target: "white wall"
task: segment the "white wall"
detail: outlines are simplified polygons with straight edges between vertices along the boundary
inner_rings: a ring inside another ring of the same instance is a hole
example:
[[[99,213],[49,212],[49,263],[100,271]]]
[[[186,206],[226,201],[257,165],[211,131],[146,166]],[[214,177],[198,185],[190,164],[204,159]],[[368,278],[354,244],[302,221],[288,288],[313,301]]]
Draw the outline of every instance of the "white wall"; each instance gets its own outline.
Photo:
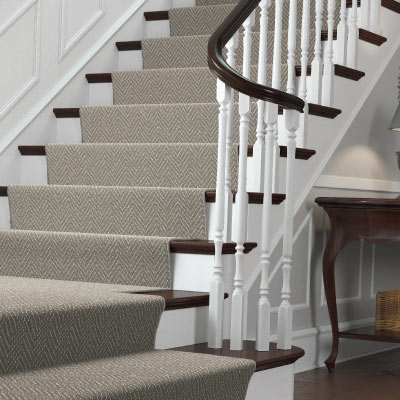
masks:
[[[145,34],[145,22],[143,11],[150,10],[169,9],[170,0],[0,0],[0,88],[0,185],[19,182],[19,159],[17,151],[17,144],[45,144],[55,140],[56,130],[56,121],[52,112],[53,107],[79,107],[88,103],[88,85],[85,78],[85,73],[96,72],[110,72],[117,68],[118,59],[115,41],[122,40],[141,40]]]

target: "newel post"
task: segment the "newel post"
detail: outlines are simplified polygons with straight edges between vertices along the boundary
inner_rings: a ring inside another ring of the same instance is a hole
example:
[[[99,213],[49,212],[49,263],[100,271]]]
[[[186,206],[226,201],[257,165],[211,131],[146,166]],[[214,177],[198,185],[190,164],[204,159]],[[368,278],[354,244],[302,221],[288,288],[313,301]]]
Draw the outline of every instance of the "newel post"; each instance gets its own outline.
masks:
[[[216,200],[215,233],[214,239],[215,247],[215,260],[212,279],[210,285],[209,325],[208,326],[208,343],[210,348],[221,348],[223,340],[223,320],[224,298],[224,289],[222,259],[222,252],[224,228],[225,182],[226,140],[226,133],[228,117],[228,105],[232,97],[232,89],[221,81],[217,79],[217,99],[219,106],[218,151],[217,180],[216,187]]]
[[[282,268],[283,274],[282,301],[278,311],[278,349],[290,349],[292,342],[292,307],[290,303],[290,276],[292,267],[293,231],[294,207],[295,158],[296,148],[296,132],[299,127],[299,112],[292,110],[285,110],[284,114],[287,139],[287,157],[286,180],[286,193],[284,219],[283,246],[283,264]]]

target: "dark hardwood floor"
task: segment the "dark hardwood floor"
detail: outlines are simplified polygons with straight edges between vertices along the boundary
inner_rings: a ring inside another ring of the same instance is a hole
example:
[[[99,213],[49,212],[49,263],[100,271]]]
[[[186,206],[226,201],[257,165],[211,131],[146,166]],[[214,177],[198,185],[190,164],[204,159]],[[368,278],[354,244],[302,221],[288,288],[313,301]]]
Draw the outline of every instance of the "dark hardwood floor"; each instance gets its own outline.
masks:
[[[295,400],[400,400],[400,348],[382,353],[346,362],[337,364],[335,370],[335,374],[329,374],[326,368],[322,368],[297,374],[295,378]]]

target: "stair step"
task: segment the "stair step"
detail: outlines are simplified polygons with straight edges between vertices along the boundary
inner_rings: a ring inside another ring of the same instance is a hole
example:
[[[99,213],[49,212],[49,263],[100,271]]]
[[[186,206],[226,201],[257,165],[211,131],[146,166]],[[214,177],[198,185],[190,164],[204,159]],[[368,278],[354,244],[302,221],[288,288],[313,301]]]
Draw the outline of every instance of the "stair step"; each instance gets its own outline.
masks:
[[[394,0],[382,0],[381,5],[382,3],[382,7],[384,7],[396,13],[399,13],[400,15],[400,4],[398,1]]]
[[[206,255],[215,255],[215,246],[214,241],[204,240],[172,240],[170,243],[170,249],[171,253],[199,254]],[[236,254],[236,243],[232,242],[223,244],[223,249],[222,254]],[[257,243],[251,242],[247,242],[243,244],[245,246],[244,253],[246,254],[250,252],[257,247]]]
[[[115,43],[118,50],[119,51],[130,51],[141,50],[142,48],[142,42],[140,41],[120,41]]]
[[[150,246],[155,241],[161,241],[165,238],[185,239],[190,238],[207,239],[206,221],[204,216],[205,212],[204,189],[142,188],[107,186],[10,185],[8,189],[11,223],[11,229],[59,232],[69,232],[136,236],[148,238]],[[165,241],[165,249],[168,249]]]
[[[359,40],[360,40],[373,44],[373,45],[380,46],[387,41],[387,38],[369,31],[361,28],[359,30]],[[323,29],[322,34],[322,40],[327,42],[328,38],[328,31]],[[333,33],[333,39],[337,41],[337,29],[335,29]]]
[[[164,298],[165,302],[165,310],[167,311],[181,309],[209,306],[209,293],[175,290],[157,290],[155,291],[147,291],[135,292],[133,293],[141,294],[159,296]],[[227,293],[223,294],[225,299],[229,297]]]
[[[339,76],[348,79],[356,81],[360,80],[361,78],[365,76],[365,73],[361,71],[344,66],[342,65],[336,64],[334,65],[335,69],[334,72],[336,76]],[[296,76],[301,76],[302,69],[301,65],[297,65],[295,66],[296,72]],[[312,65],[308,65],[307,68],[307,76],[311,76],[312,69]]]
[[[253,192],[248,192],[248,200],[249,204],[263,204],[264,195],[263,193]],[[279,194],[275,193],[273,194],[272,195],[272,204],[276,205],[280,204],[285,200],[286,196],[285,194]],[[215,202],[216,198],[216,192],[214,191],[207,191],[205,194],[206,198],[206,202],[213,203]],[[234,203],[236,194],[234,191],[233,198]]]
[[[304,349],[294,346],[289,350],[278,350],[276,343],[270,343],[270,350],[267,352],[256,351],[254,341],[244,341],[242,351],[236,351],[230,350],[230,344],[228,340],[223,340],[223,349],[215,349],[209,348],[207,343],[203,343],[180,347],[173,349],[177,351],[187,352],[237,358],[250,359],[256,361],[256,372],[292,364],[305,355]]]
[[[46,156],[46,146],[18,146],[19,151],[22,156]],[[296,150],[296,159],[306,160],[310,158],[317,153],[315,150],[298,148]],[[286,150],[286,146],[280,146],[280,156],[285,158],[287,155]],[[248,157],[253,157],[253,147],[249,145],[248,150]],[[321,109],[321,113],[326,112],[323,107]],[[332,118],[330,115],[328,118]],[[324,106],[317,106],[322,107]],[[316,106],[318,105],[313,105]],[[329,109],[331,108],[326,108]]]
[[[205,354],[197,354],[167,350],[159,351],[153,351],[110,357],[19,374],[2,376],[0,382],[0,392],[4,394],[7,399],[27,399],[54,400],[77,399],[83,400],[104,399],[140,399],[163,400],[167,398],[177,400],[200,399],[218,399],[222,400],[241,399],[245,398],[248,385],[255,368],[255,362],[250,360],[216,357]],[[127,320],[136,320],[127,316]]]
[[[40,213],[34,205],[30,205],[32,215],[28,215],[27,224],[19,221],[12,222],[12,226],[20,229],[6,229],[0,230],[0,246],[1,250],[0,265],[0,276],[17,276],[31,278],[124,285],[128,284],[137,287],[143,287],[148,290],[152,288],[168,288],[172,286],[171,269],[169,263],[169,237],[161,237],[87,233],[54,231],[47,225],[48,230],[36,230],[35,225],[30,223],[28,219],[40,218]],[[48,201],[49,213],[51,208],[51,201]],[[14,203],[16,199],[10,198],[10,202]],[[48,199],[42,198],[43,203]],[[51,222],[50,216],[47,222]]]
[[[160,11],[154,11],[144,12],[144,16],[147,22],[148,21],[167,20],[169,19],[169,11],[167,10],[164,10]]]
[[[338,76],[356,81],[360,80],[361,78],[365,76],[364,72],[347,67],[335,63],[335,75]],[[88,83],[108,83],[112,82],[112,73],[89,73],[91,74],[86,74],[86,78]],[[297,77],[301,76],[301,65],[295,65]],[[307,65],[307,75],[311,77],[311,65]]]
[[[311,158],[312,156],[316,154],[316,151],[314,150],[303,148],[296,148],[296,153],[295,158],[298,159],[303,160],[307,160]],[[286,158],[287,156],[287,146],[279,146],[280,148],[280,157]],[[248,157],[252,157],[253,155],[253,147],[249,146],[248,149]]]
[[[115,285],[81,282],[1,276],[0,285],[0,329],[2,333],[0,344],[0,372],[2,376],[0,388],[5,375],[33,369],[39,369],[131,353],[151,350],[154,345],[156,328],[164,308],[164,301],[158,297],[133,294],[133,292],[141,289],[133,286]]]
[[[342,110],[336,108],[324,106],[317,104],[310,103],[308,104],[309,108],[309,114],[312,115],[326,118],[333,119],[335,118],[342,113]]]
[[[78,108],[55,108],[54,107],[53,112],[56,118],[78,118],[80,117],[79,112],[80,109]]]
[[[248,194],[248,200],[249,204],[263,204],[264,193],[250,192]],[[285,200],[286,196],[285,194],[272,194],[272,204],[276,205],[281,204]],[[216,191],[205,191],[205,198],[206,202],[210,203],[214,203],[216,198]],[[0,197],[8,197],[8,186],[0,186]],[[233,201],[235,201],[235,197],[236,193],[234,193],[233,197]]]

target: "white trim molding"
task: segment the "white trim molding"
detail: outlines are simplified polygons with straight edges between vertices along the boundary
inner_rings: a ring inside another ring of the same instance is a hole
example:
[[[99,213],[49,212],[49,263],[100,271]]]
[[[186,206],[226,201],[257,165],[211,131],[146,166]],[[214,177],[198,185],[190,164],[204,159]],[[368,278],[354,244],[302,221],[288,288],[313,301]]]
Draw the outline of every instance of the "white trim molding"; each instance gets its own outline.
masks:
[[[349,190],[358,191],[377,192],[396,193],[400,193],[400,182],[396,181],[377,180],[354,177],[350,177],[330,175],[320,175],[315,184],[315,187],[322,188]]]
[[[67,0],[60,0],[60,13],[59,50],[59,61],[60,63],[63,59],[79,42],[96,24],[105,14],[105,0],[98,0],[98,8],[91,18],[77,31],[71,39],[67,40],[66,35],[66,26],[67,20],[66,16]]]
[[[40,70],[40,42],[41,20],[41,15],[40,10],[41,4],[41,0],[27,0],[16,12],[12,14],[0,28],[0,37],[4,35],[16,22],[32,8],[35,7],[34,28],[33,37],[34,35],[34,44],[32,68],[32,75],[21,85],[4,105],[0,106],[0,120],[18,103],[25,94],[29,91],[39,82]]]

